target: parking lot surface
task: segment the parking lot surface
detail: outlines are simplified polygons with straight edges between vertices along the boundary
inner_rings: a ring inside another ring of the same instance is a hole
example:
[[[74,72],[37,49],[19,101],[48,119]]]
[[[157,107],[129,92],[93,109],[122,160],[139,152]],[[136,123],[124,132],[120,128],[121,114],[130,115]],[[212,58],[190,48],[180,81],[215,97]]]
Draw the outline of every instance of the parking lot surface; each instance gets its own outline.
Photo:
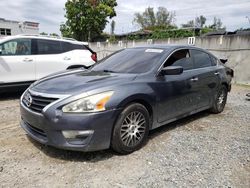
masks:
[[[68,151],[61,150],[39,144],[29,139],[19,125],[19,101],[20,93],[16,94],[8,94],[0,95],[0,187],[195,187],[250,187],[250,101],[247,100],[245,95],[250,92],[250,87],[245,87],[233,85],[232,91],[229,95],[227,104],[223,113],[219,114],[211,114],[207,112],[202,112],[192,116],[164,126],[155,130],[150,132],[150,138],[146,145],[141,149],[129,155],[124,156],[118,155],[110,150],[88,153]]]

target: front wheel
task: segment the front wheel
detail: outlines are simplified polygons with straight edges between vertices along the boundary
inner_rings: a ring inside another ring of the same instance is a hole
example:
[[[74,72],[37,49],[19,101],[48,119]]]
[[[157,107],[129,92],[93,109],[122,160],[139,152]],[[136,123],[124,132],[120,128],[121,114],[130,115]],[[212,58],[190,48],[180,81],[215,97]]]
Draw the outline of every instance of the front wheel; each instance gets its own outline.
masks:
[[[138,103],[133,103],[125,108],[120,115],[114,127],[111,144],[112,149],[117,152],[123,154],[128,154],[134,151],[139,149],[145,142],[147,139],[149,128],[150,118],[149,113],[146,108],[142,105]]]
[[[211,112],[216,113],[221,113],[224,109],[227,99],[227,95],[228,91],[225,85],[222,85],[218,91],[216,97],[214,101],[214,103],[211,109],[210,110]]]

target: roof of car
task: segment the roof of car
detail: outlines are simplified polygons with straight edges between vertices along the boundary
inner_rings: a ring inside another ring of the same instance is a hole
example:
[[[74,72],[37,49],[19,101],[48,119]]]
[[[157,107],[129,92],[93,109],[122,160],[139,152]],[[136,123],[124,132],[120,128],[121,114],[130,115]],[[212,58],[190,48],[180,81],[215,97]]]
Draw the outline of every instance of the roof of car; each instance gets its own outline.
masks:
[[[187,45],[173,44],[165,44],[167,45],[159,44],[153,44],[151,45],[146,45],[134,47],[132,48],[155,48],[173,51],[173,50],[182,48],[193,49],[197,49],[203,51],[205,51],[207,53],[211,53],[209,52],[205,49],[191,45]]]
[[[41,35],[29,35],[23,34],[25,35],[18,35],[10,36],[6,36],[2,38],[0,38],[0,40],[5,41],[13,39],[24,38],[29,38],[44,39],[59,41],[69,42],[71,43],[84,45],[88,45],[88,42],[77,41],[77,40],[70,38],[55,37],[51,36]]]
[[[151,45],[146,45],[135,47],[133,48],[154,48],[169,49],[184,48],[192,48],[203,49],[201,48],[189,45],[172,44],[162,45],[164,44],[153,44]]]
[[[187,45],[173,44],[165,44],[167,45],[159,44],[151,44],[152,45],[135,46],[137,47],[128,48],[131,49],[135,48],[154,49],[162,49],[168,51],[173,51],[179,49],[196,49],[202,51],[211,55],[215,57],[213,54],[205,49],[191,45]]]

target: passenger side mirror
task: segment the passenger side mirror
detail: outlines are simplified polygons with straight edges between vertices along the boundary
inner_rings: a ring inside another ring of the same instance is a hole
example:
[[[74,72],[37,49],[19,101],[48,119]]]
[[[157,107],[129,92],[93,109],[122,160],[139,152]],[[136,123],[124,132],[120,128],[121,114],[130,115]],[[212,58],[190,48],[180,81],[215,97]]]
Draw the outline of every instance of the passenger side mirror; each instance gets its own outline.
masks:
[[[2,53],[2,49],[0,49],[0,56]]]
[[[166,67],[165,67],[160,71],[160,75],[178,75],[182,73],[183,73],[183,67],[179,66],[168,66]]]

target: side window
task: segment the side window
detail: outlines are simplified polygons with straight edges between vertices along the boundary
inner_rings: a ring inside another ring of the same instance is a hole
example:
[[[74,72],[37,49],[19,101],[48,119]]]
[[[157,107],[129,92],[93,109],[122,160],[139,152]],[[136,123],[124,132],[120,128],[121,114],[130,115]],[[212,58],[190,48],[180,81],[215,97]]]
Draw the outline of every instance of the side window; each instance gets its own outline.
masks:
[[[29,39],[16,39],[14,40],[13,40],[6,42],[2,44],[0,44],[0,51],[1,51],[0,55],[5,56],[23,55],[31,55],[31,40]]]
[[[212,62],[212,66],[216,66],[218,63],[218,59],[212,56],[210,56]]]
[[[61,42],[63,52],[66,52],[74,50],[73,45],[71,43],[67,42]]]
[[[194,67],[197,68],[202,68],[211,66],[212,64],[211,60],[208,54],[204,52],[197,50],[191,50],[191,53],[193,57],[194,61]]]
[[[69,42],[61,42],[62,48],[64,53],[65,52],[66,52],[78,49],[85,49],[84,46],[85,45],[73,44]]]
[[[61,45],[59,41],[48,40],[38,39],[37,42],[37,46],[38,54],[57,54],[62,53],[62,50]]]
[[[84,45],[74,44],[73,43],[74,49],[85,49]]]
[[[189,50],[187,49],[182,49],[184,50],[179,50],[173,53],[168,59],[164,65],[164,67],[169,66],[182,66],[184,70],[188,70],[193,68],[193,65],[192,60],[190,56]]]

